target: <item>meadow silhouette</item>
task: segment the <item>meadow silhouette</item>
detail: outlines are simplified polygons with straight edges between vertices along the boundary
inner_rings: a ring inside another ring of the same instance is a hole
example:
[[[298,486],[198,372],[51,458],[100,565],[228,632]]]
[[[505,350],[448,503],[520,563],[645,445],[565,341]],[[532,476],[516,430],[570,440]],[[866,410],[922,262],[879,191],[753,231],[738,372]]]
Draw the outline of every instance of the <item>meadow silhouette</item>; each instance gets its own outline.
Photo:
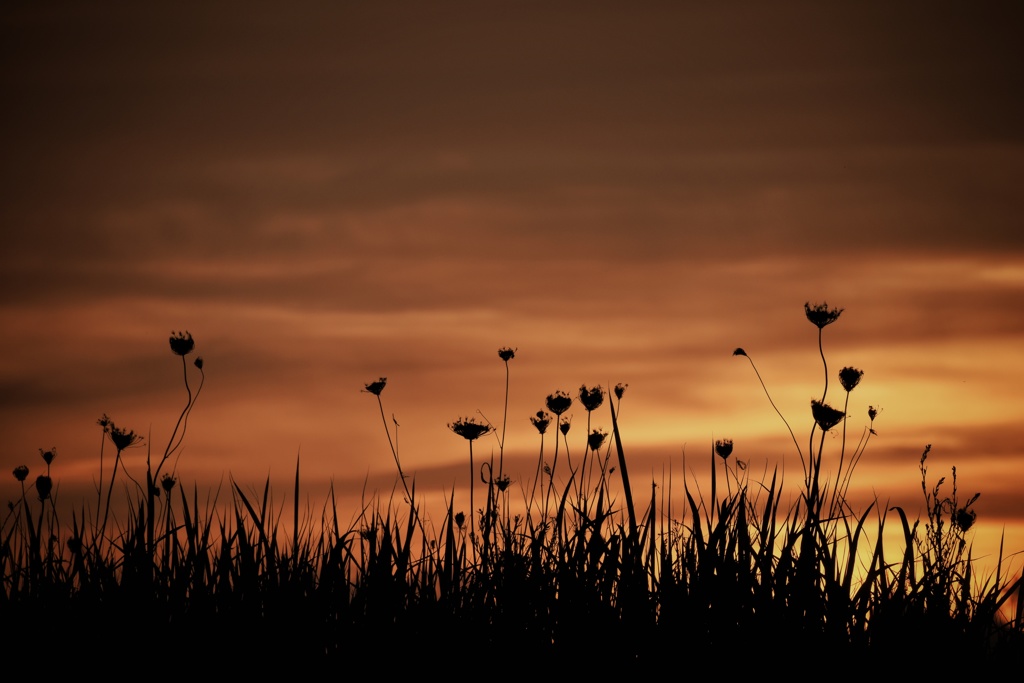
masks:
[[[172,333],[169,349],[181,360],[186,399],[164,451],[147,455],[144,472],[129,471],[122,456],[127,449],[143,446],[141,437],[103,414],[96,496],[65,513],[54,499],[59,468],[55,449],[40,451],[44,472],[26,464],[15,469],[0,527],[0,619],[6,651],[32,657],[60,653],[60,662],[76,671],[90,665],[172,667],[178,656],[205,658],[227,673],[324,663],[348,665],[383,651],[410,663],[412,672],[430,664],[499,666],[511,660],[525,673],[602,671],[607,666],[629,665],[633,672],[655,672],[677,654],[706,660],[739,652],[759,669],[779,657],[808,662],[827,657],[861,664],[953,656],[976,664],[1017,662],[1024,651],[1024,595],[1019,574],[1001,554],[991,574],[980,573],[970,552],[977,496],[960,497],[955,467],[948,481],[927,471],[930,446],[924,446],[919,465],[926,517],[911,520],[903,503],[852,509],[846,492],[873,434],[877,408],[870,406],[861,437],[847,447],[848,404],[864,373],[856,367],[830,370],[823,339],[843,309],[807,303],[804,317],[816,327],[824,378],[821,398],[810,401],[806,441],[778,409],[752,358],[740,347],[732,354],[751,365],[754,390],[763,392],[791,437],[802,467],[796,495],[784,495],[781,470],[753,479],[726,437],[713,441],[709,482],[682,481],[683,509],[659,508],[658,499],[679,482],[651,482],[650,497],[629,482],[628,426],[619,423],[619,409],[629,387],[580,386],[576,392],[553,391],[530,419],[540,441],[536,467],[515,490],[504,459],[510,368],[516,349],[497,350],[506,370],[505,411],[498,426],[481,417],[456,417],[447,427],[466,442],[470,482],[467,509],[456,503],[455,487],[442,510],[425,510],[417,496],[415,475],[405,471],[384,407],[387,379],[382,377],[361,387],[376,402],[396,469],[395,495],[368,503],[348,526],[341,524],[332,489],[318,518],[300,514],[300,462],[296,462],[290,529],[280,523],[284,504],[270,497],[269,480],[259,499],[232,481],[227,505],[178,481],[167,466],[180,450],[206,376],[191,333]],[[569,412],[577,407],[587,414],[582,446],[571,441]],[[498,456],[479,461],[473,444],[493,435]],[[603,412],[611,420],[611,434],[592,426],[592,418]],[[836,379],[843,393],[841,404],[828,400]],[[110,502],[120,489],[129,493],[119,506]],[[895,533],[899,550],[882,541]]]

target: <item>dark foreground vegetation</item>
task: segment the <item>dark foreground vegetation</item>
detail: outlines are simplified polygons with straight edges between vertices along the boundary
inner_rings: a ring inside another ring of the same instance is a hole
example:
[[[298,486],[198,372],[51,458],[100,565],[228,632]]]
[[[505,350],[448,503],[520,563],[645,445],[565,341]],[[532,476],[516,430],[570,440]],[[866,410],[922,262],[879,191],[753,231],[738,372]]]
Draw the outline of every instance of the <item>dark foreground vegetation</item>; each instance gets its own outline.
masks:
[[[845,496],[858,461],[874,432],[874,406],[856,446],[846,447],[848,401],[864,373],[850,366],[830,377],[821,334],[842,312],[824,305],[805,305],[806,318],[816,327],[826,383],[820,400],[810,402],[810,436],[802,443],[779,412],[803,466],[799,492],[784,496],[779,471],[753,482],[725,439],[713,443],[710,482],[682,483],[683,509],[666,513],[654,487],[630,485],[617,411],[627,387],[581,387],[576,395],[555,391],[531,420],[541,441],[536,471],[527,486],[513,490],[503,465],[504,428],[476,418],[457,418],[449,429],[467,442],[472,480],[469,516],[450,504],[431,518],[418,505],[414,479],[404,472],[383,409],[384,377],[363,388],[377,402],[397,470],[395,503],[369,505],[351,525],[340,525],[331,495],[319,520],[299,515],[299,472],[296,468],[293,522],[281,527],[282,511],[265,490],[259,499],[233,483],[229,505],[219,505],[178,483],[167,467],[180,447],[204,379],[202,358],[186,363],[195,346],[187,332],[170,337],[171,350],[182,360],[187,401],[164,452],[147,458],[145,473],[130,473],[121,459],[125,450],[141,445],[139,437],[104,415],[98,422],[105,435],[96,497],[69,515],[58,515],[50,469],[56,452],[42,450],[43,475],[18,466],[0,524],[0,645],[7,661],[31,657],[38,672],[107,670],[133,676],[272,672],[312,673],[324,666],[414,676],[430,672],[508,676],[675,671],[710,663],[727,671],[792,671],[828,660],[831,672],[934,669],[935,676],[952,662],[1019,667],[1024,647],[1021,580],[1002,556],[991,573],[979,576],[969,551],[976,496],[960,500],[954,468],[951,481],[928,479],[926,446],[920,460],[926,519],[910,520],[901,507],[852,510]],[[587,414],[584,455],[568,458],[569,410],[576,406]],[[497,437],[499,461],[476,462],[472,445],[481,437]],[[128,514],[111,513],[111,495],[128,490]],[[827,403],[830,378],[842,387],[842,410]],[[894,533],[902,549],[890,557],[881,539]],[[825,448],[825,434],[841,429],[842,443]],[[590,426],[601,415],[613,425],[610,434]],[[737,362],[749,362],[758,382],[761,378],[748,354],[736,348]],[[506,375],[515,350],[502,348]]]

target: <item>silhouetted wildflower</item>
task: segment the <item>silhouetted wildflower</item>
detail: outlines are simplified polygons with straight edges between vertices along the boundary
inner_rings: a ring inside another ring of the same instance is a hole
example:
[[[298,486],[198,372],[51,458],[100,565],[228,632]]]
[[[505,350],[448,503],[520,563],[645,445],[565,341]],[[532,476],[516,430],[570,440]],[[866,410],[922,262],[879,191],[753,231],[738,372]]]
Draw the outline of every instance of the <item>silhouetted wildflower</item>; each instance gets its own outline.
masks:
[[[715,440],[714,450],[716,454],[724,460],[729,458],[733,451],[733,440],[729,439]]]
[[[465,520],[465,516],[464,512],[460,511],[454,515],[454,521],[456,525],[460,530],[464,528]]]
[[[173,353],[182,357],[186,356],[192,352],[194,348],[194,341],[191,334],[187,331],[183,332],[172,333],[172,335],[169,339],[170,346]]]
[[[546,397],[546,405],[549,411],[557,416],[561,415],[569,409],[573,400],[566,392],[559,390]]]
[[[101,418],[97,420],[97,424],[102,428],[105,433],[109,431],[110,426],[112,423],[109,417],[104,413]]]
[[[563,436],[569,432],[571,424],[571,419],[566,419],[564,418],[560,420],[559,429]]]
[[[46,475],[40,475],[36,480],[35,484],[38,495],[41,501],[48,499],[50,496],[52,488],[52,479]]]
[[[50,465],[56,456],[56,449],[55,447],[43,452],[43,449],[39,449],[40,454],[46,464]]]
[[[169,494],[176,484],[176,479],[169,473],[167,473],[162,476],[160,484],[161,483],[162,488]]]
[[[953,525],[959,528],[962,532],[966,532],[972,527],[976,520],[976,512],[965,508],[959,508],[952,516],[952,521]]]
[[[16,480],[20,482],[24,482],[26,480],[29,473],[29,469],[26,465],[22,465],[17,467],[13,470],[13,474]]]
[[[869,419],[872,423],[876,417],[879,411],[875,409],[874,406],[869,406],[868,413]]]
[[[747,356],[747,354],[743,348],[739,347],[737,347],[734,351],[732,355],[737,356]]]
[[[605,441],[607,434],[599,429],[594,429],[588,437],[588,446],[593,451],[597,451],[601,448]]]
[[[364,391],[374,395],[379,396],[385,387],[387,382],[387,377],[380,377],[378,380],[364,385],[365,387]]]
[[[623,396],[625,391],[629,384],[617,383],[613,391],[616,397],[620,400]]]
[[[454,422],[448,424],[448,428],[456,434],[463,437],[469,441],[473,441],[493,431],[490,425],[479,423],[473,418],[460,418]]]
[[[604,398],[604,391],[600,385],[589,388],[582,384],[579,391],[579,399],[581,403],[588,412],[591,412],[602,405]]]
[[[510,486],[511,482],[509,475],[499,476],[495,481],[495,484],[501,493],[503,492]]]
[[[204,362],[203,357],[199,356],[194,360],[194,364],[197,369],[202,370],[204,365]]]
[[[839,378],[842,386],[847,392],[851,392],[859,383],[863,375],[863,371],[852,367],[844,367],[839,373]]]
[[[507,347],[503,347],[498,350],[498,354],[501,359],[507,363],[510,359],[514,358],[516,349],[514,349]]]
[[[821,329],[833,323],[837,320],[844,309],[840,308],[829,309],[826,302],[819,304],[811,305],[808,301],[805,305],[805,312],[807,319]]]
[[[137,435],[131,430],[126,430],[116,427],[114,423],[110,420],[108,433],[111,440],[118,452],[135,446],[141,443],[142,437]]]
[[[540,434],[544,434],[549,426],[551,420],[551,416],[543,410],[539,410],[536,414],[529,419]]]
[[[824,431],[828,431],[837,425],[845,416],[843,412],[835,409],[827,404],[815,400],[811,401],[812,414],[816,423]]]

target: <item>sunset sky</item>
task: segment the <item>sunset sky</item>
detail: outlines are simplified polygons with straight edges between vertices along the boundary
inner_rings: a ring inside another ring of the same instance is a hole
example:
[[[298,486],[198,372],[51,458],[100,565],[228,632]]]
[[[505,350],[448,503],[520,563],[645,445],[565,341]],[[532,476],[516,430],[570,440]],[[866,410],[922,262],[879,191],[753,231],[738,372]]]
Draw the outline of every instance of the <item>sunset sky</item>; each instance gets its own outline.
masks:
[[[321,499],[331,481],[343,496],[392,491],[396,472],[376,401],[362,386],[385,375],[384,411],[398,422],[398,453],[429,507],[440,504],[469,480],[467,444],[445,426],[457,418],[483,415],[501,429],[506,375],[496,350],[512,346],[505,458],[514,481],[530,478],[541,440],[529,420],[553,391],[628,382],[619,426],[638,496],[649,497],[651,480],[706,476],[713,439],[730,437],[752,477],[783,463],[794,488],[800,476],[795,446],[738,346],[746,350],[803,445],[811,425],[809,402],[824,388],[816,329],[804,316],[805,301],[846,309],[824,333],[831,404],[842,407],[844,395],[834,375],[847,364],[865,371],[849,400],[848,449],[866,429],[868,405],[882,409],[854,482],[857,495],[920,513],[920,452],[931,443],[930,482],[957,467],[961,495],[983,492],[976,506],[986,549],[1005,527],[1008,550],[1024,550],[1024,44],[1021,2],[443,2],[7,3],[0,12],[2,295],[0,353],[2,468],[44,469],[38,450],[57,446],[53,475],[70,505],[97,479],[103,413],[162,451],[186,399],[179,360],[167,346],[171,331],[190,331],[207,374],[174,473],[204,491],[232,478],[246,489],[270,479],[283,501],[300,454],[304,491]],[[569,439],[572,456],[583,452],[587,414],[576,404]],[[0,479],[0,498],[21,493],[13,478]],[[498,450],[492,437],[474,445],[478,459]],[[605,406],[593,415],[593,426],[612,430]],[[826,440],[826,460],[838,454],[840,430]],[[142,449],[127,464],[139,476]]]

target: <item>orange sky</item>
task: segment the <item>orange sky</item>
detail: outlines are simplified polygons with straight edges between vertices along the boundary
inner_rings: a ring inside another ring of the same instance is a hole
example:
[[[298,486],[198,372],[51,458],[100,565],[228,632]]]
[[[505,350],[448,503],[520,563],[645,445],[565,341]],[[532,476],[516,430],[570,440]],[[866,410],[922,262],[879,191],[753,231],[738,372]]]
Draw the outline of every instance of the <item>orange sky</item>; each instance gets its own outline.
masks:
[[[816,329],[803,316],[803,303],[824,301],[847,310],[824,335],[830,374],[849,364],[866,371],[851,399],[849,430],[859,437],[869,404],[883,408],[854,486],[915,512],[921,501],[917,463],[925,443],[933,444],[930,472],[939,477],[957,465],[962,493],[983,492],[977,506],[987,544],[1006,525],[1012,549],[1024,549],[1022,439],[1024,308],[1024,54],[1020,3],[895,3],[586,3],[302,3],[286,11],[263,3],[202,4],[16,3],[0,12],[3,155],[0,381],[3,468],[41,467],[38,448],[58,447],[54,473],[70,502],[75,485],[97,477],[101,414],[142,433],[161,451],[186,397],[166,339],[174,329],[193,333],[208,376],[176,468],[180,480],[213,487],[228,476],[258,488],[269,475],[284,498],[300,451],[307,493],[318,497],[332,477],[338,491],[391,490],[394,467],[375,400],[359,388],[386,375],[385,410],[399,421],[399,453],[431,505],[468,478],[467,447],[445,424],[478,411],[501,426],[505,376],[497,348],[517,347],[511,370],[506,460],[526,478],[540,443],[528,419],[554,390],[628,382],[620,427],[635,484],[644,490],[669,467],[702,469],[713,438],[732,438],[752,470],[796,461],[791,440],[736,346],[747,350],[802,441],[810,428],[809,401],[822,393]],[[576,408],[569,446],[582,452],[585,414]],[[830,402],[843,401],[833,375]],[[16,496],[13,477],[0,495]]]

